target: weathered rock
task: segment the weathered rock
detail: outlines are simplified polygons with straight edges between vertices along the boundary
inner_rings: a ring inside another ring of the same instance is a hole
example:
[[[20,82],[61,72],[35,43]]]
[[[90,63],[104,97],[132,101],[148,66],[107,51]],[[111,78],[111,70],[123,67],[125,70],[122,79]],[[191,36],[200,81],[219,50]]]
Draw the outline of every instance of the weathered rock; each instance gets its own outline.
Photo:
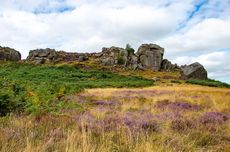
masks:
[[[154,70],[155,71],[159,71],[161,66],[161,63],[163,59],[164,52],[164,48],[161,47],[155,44],[142,44],[139,48],[136,54],[138,55],[139,61],[142,66],[142,67]]]
[[[207,79],[207,73],[206,69],[199,63],[197,62],[190,65],[187,65],[181,66],[181,79],[201,79],[203,80]]]
[[[46,62],[57,62],[66,61],[64,62],[73,61],[78,61],[80,62],[88,60],[87,53],[70,53],[62,51],[55,51],[57,50],[46,48],[48,49],[40,49],[32,50],[29,52],[29,56],[27,57],[27,61],[31,61],[37,64],[42,64]]]
[[[20,52],[17,51],[11,48],[7,47],[1,47],[0,45],[0,60],[11,61],[17,61],[21,60],[21,56]]]
[[[118,47],[102,48],[102,52],[96,53],[69,53],[62,51],[56,51],[53,49],[39,49],[30,51],[28,58],[27,56],[27,61],[31,61],[38,64],[42,64],[48,62],[61,62],[76,61],[83,62],[87,60],[92,60],[96,63],[101,64],[105,66],[112,66],[113,67],[118,65],[128,69],[139,70],[151,69],[155,71],[164,71],[168,72],[180,70],[182,79],[188,79],[192,78],[197,79],[207,79],[207,72],[201,64],[197,63],[180,67],[175,64],[172,64],[169,60],[165,59],[163,60],[164,50],[165,49],[155,44],[142,44],[135,55],[135,50],[130,47],[126,47],[126,49]],[[107,67],[105,68],[111,68]]]
[[[79,62],[82,62],[88,60],[88,58],[84,55],[80,55],[78,59]]]
[[[33,61],[37,64],[42,64],[46,62],[47,61],[53,61],[57,58],[57,54],[55,50],[54,49],[50,49],[49,48],[45,49],[40,49],[32,50],[29,52],[29,56],[27,58],[28,61]]]
[[[176,64],[172,64],[169,60],[165,59],[161,62],[161,66],[160,71],[170,72],[175,71],[180,69],[178,65]]]
[[[109,66],[113,66],[118,64],[122,65],[125,64],[127,58],[125,49],[117,47],[113,47],[115,46],[108,48],[103,48],[102,51],[101,61],[103,65]]]

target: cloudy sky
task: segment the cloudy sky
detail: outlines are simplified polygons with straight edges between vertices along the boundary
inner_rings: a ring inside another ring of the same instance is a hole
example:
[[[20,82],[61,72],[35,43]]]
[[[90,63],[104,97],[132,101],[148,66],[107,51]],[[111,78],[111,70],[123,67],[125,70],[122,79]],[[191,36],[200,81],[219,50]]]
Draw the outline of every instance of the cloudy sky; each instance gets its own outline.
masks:
[[[117,46],[124,47],[127,42],[136,49],[143,43],[157,43],[166,49],[165,57],[180,65],[185,64],[189,64],[197,61],[203,64],[209,73],[209,77],[230,83],[230,0],[135,0],[0,0],[0,45],[12,47],[19,50],[25,59],[28,54],[29,50],[39,48],[53,48],[60,50],[79,52],[99,52],[103,46]]]

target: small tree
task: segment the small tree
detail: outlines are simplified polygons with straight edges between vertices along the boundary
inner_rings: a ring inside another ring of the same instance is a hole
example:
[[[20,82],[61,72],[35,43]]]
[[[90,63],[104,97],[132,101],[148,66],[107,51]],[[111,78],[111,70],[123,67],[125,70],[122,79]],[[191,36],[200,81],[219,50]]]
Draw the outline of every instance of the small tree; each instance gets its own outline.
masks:
[[[130,44],[126,44],[126,49],[129,55],[132,54],[134,54],[135,50],[132,48]]]

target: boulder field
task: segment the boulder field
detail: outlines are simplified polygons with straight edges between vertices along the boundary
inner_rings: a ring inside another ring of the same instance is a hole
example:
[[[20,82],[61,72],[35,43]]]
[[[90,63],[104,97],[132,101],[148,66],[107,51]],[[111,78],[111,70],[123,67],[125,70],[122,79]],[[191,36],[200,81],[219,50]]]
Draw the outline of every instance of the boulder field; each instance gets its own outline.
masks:
[[[199,63],[195,63],[188,65],[178,66],[177,64],[173,64],[168,60],[163,58],[164,56],[165,49],[160,46],[156,44],[142,44],[135,53],[135,50],[131,48],[126,48],[126,49],[113,46],[109,48],[102,48],[102,51],[98,53],[72,53],[61,51],[57,51],[53,49],[38,49],[30,51],[26,61],[31,62],[38,64],[43,64],[49,62],[53,63],[74,61],[83,62],[88,60],[92,60],[97,62],[97,63],[105,66],[109,66],[113,67],[118,66],[122,66],[127,69],[140,70],[150,69],[154,71],[166,71],[164,72],[180,71],[181,75],[181,79],[207,79],[207,72],[205,68]],[[13,49],[6,47],[0,47],[0,60],[13,61],[17,61],[21,60],[21,54],[17,51]]]

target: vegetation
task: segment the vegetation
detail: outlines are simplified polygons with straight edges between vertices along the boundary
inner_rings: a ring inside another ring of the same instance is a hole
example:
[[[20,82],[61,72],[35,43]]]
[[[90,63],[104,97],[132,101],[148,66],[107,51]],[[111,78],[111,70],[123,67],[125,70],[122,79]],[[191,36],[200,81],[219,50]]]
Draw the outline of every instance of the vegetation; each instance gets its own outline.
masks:
[[[165,151],[169,152],[188,151],[214,151],[229,151],[230,147],[230,127],[229,123],[230,117],[230,93],[229,89],[205,87],[186,84],[181,84],[177,86],[156,86],[148,88],[138,89],[128,89],[124,88],[116,89],[89,89],[72,97],[81,106],[86,108],[83,113],[78,110],[70,109],[62,111],[62,115],[56,115],[46,114],[34,117],[12,115],[0,119],[0,151],[4,152],[7,151],[11,152],[18,151],[57,151],[78,152],[98,151],[102,152],[115,151],[122,151],[129,152],[133,151],[140,152]]]
[[[32,113],[36,114],[48,112],[55,112],[59,110],[63,106],[65,100],[65,96],[68,95],[79,92],[86,88],[122,87],[141,87],[153,85],[153,82],[150,80],[144,79],[140,77],[124,76],[108,72],[98,71],[92,70],[88,71],[79,69],[74,67],[74,65],[63,65],[57,66],[47,65],[41,66],[25,64],[6,63],[0,65],[0,115],[5,115],[10,112],[21,112],[25,110],[28,113]]]
[[[206,80],[201,80],[193,79],[189,79],[191,80],[187,80],[186,83],[195,84],[206,86],[215,87],[230,88],[230,85],[226,83],[224,83],[220,81],[210,79]]]
[[[171,80],[171,83],[183,84],[182,83],[180,80]]]
[[[124,55],[122,54],[118,54],[117,60],[118,64],[119,65],[123,65],[125,63],[124,59]]]
[[[125,50],[127,50],[128,54],[134,54],[135,50],[132,48],[130,44],[127,44]]]
[[[184,151],[214,151],[230,151],[230,92],[229,88],[219,88],[221,87],[228,87],[222,83],[212,80],[205,81],[214,84],[219,87],[212,87],[193,85],[189,84],[192,80],[186,82],[178,80],[178,73],[170,73],[146,71],[132,71],[115,69],[115,72],[108,72],[87,68],[84,71],[84,65],[75,64],[51,65],[45,65],[39,66],[22,63],[14,64],[16,63],[2,62],[0,67],[0,152],[10,152],[21,151],[30,152],[55,151],[78,152],[98,151],[102,152],[115,151],[129,152],[133,151],[138,152],[167,151],[171,152]],[[155,83],[159,86],[153,86],[153,81],[149,79],[154,77],[159,77],[160,81]],[[163,79],[169,77],[173,79]]]

